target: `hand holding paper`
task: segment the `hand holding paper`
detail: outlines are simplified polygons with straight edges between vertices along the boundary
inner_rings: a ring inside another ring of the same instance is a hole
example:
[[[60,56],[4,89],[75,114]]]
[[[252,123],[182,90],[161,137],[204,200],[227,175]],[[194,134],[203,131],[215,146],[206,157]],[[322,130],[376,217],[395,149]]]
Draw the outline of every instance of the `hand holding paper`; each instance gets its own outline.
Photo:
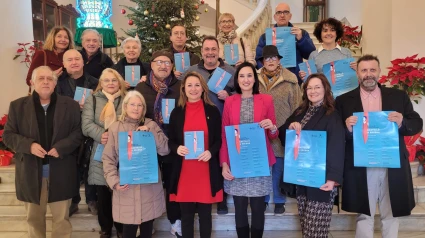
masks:
[[[231,173],[230,169],[227,163],[225,161],[222,165],[222,174],[224,178],[224,179],[229,180],[229,181],[234,179],[234,177]]]
[[[392,122],[396,122],[399,128],[400,128],[401,124],[402,124],[403,116],[401,113],[397,112],[392,112],[388,114],[388,120]]]
[[[320,190],[326,191],[330,191],[333,190],[334,186],[335,186],[335,182],[330,180],[326,180],[328,181],[323,185],[320,188]]]
[[[189,154],[189,150],[186,146],[180,145],[182,146],[179,146],[177,150],[177,154],[181,156],[185,156],[185,155]]]
[[[197,159],[199,160],[197,161],[201,161],[208,162],[211,158],[211,154],[209,150],[207,150],[205,151],[199,155]]]
[[[294,130],[298,132],[300,132],[302,128],[300,123],[298,122],[293,122],[290,124],[288,129],[290,129]]]
[[[357,124],[358,118],[357,116],[351,116],[347,118],[345,122],[346,124],[346,126],[350,133],[351,132],[353,131],[353,126]]]

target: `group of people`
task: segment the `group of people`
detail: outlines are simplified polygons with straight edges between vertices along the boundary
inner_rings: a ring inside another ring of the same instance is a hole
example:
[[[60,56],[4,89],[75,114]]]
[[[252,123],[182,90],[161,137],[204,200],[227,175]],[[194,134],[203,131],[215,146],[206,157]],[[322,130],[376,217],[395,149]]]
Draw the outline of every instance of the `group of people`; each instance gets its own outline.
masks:
[[[46,221],[42,219],[49,204],[53,218],[52,237],[70,237],[72,228],[69,217],[78,210],[80,182],[84,183],[87,203],[90,211],[98,216],[101,238],[110,237],[114,225],[119,237],[134,238],[139,228],[141,238],[152,237],[154,220],[166,213],[171,225],[171,233],[177,237],[194,238],[194,216],[198,213],[200,236],[204,238],[212,237],[212,204],[217,203],[217,214],[227,214],[227,194],[232,195],[235,208],[236,231],[239,238],[257,238],[263,236],[266,209],[273,191],[274,215],[283,215],[287,195],[296,196],[303,237],[328,237],[333,206],[338,186],[342,186],[342,210],[358,213],[355,237],[373,237],[375,210],[378,201],[384,238],[397,237],[398,229],[397,217],[409,215],[415,205],[411,175],[403,136],[415,135],[423,128],[422,119],[414,110],[406,93],[381,86],[378,82],[380,67],[378,57],[370,55],[363,56],[350,66],[357,72],[359,87],[334,99],[328,79],[321,73],[323,65],[332,61],[351,57],[350,50],[339,46],[337,42],[343,35],[342,23],[332,17],[317,23],[314,34],[322,44],[317,50],[306,31],[292,25],[290,6],[281,2],[274,11],[275,27],[292,27],[291,32],[296,38],[297,64],[306,59],[314,59],[319,73],[308,75],[297,67],[287,68],[279,62],[282,57],[275,46],[266,44],[264,33],[260,38],[254,54],[248,41],[236,35],[234,16],[229,13],[222,14],[219,20],[220,31],[217,37],[207,35],[203,38],[200,57],[194,52],[189,52],[191,66],[185,73],[174,69],[174,53],[186,52],[186,28],[179,24],[170,29],[170,46],[152,53],[150,62],[140,62],[141,42],[137,37],[130,37],[122,42],[124,58],[115,63],[99,49],[102,43],[100,34],[94,29],[86,29],[81,36],[83,50],[74,50],[72,34],[66,27],[55,27],[49,34],[41,51],[36,52],[26,80],[28,85],[35,86],[32,95],[10,102],[9,117],[3,136],[4,143],[15,151],[17,198],[25,203],[29,237],[46,237]],[[367,168],[354,166],[352,129],[358,120],[352,113],[378,111],[393,111],[387,119],[398,124],[401,168]],[[283,182],[285,133],[287,129],[327,131],[326,180],[320,188],[292,185]],[[271,176],[235,178],[232,174],[225,131],[226,126],[257,122],[264,131]],[[130,185],[120,183],[118,132],[147,131],[153,134],[158,155],[158,183]],[[189,131],[203,131],[204,151],[194,160],[184,159],[189,152],[184,142],[184,133]],[[209,78],[218,67],[233,75],[224,89],[215,93],[208,89]],[[225,44],[238,44],[240,61],[230,66],[223,59]],[[135,88],[125,81],[125,66],[140,65],[140,80]],[[73,100],[77,86],[92,89],[92,94],[81,104]],[[164,99],[175,99],[175,105],[168,122],[162,112]],[[96,158],[97,147],[104,147],[101,159]],[[81,151],[88,139],[93,141],[88,150]],[[251,222],[248,221],[247,203],[251,206]]]

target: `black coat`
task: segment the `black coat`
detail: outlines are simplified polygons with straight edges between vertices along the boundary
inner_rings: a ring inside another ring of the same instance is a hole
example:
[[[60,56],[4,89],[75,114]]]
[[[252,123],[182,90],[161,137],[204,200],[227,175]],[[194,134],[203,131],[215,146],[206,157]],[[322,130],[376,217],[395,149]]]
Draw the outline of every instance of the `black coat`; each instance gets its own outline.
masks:
[[[188,51],[185,51],[189,53],[190,62],[190,66],[198,64],[201,61],[200,57],[192,52]],[[177,51],[176,51],[173,47],[172,45],[169,49],[170,52],[173,56],[173,61],[175,65],[175,61],[174,54],[177,53],[181,53]]]
[[[33,142],[40,143],[40,134],[37,122],[33,96],[27,96],[14,101],[10,104],[8,121],[5,126],[3,137],[4,143],[9,147],[15,151],[16,175],[15,183],[16,189],[16,193],[18,200],[31,203],[40,204],[40,197],[42,182],[42,160],[31,153],[30,147]],[[50,166],[48,203],[66,200],[71,198],[78,194],[77,173],[77,161],[76,151],[82,140],[80,107],[77,102],[70,98],[58,95],[54,112],[53,133],[51,143],[51,148],[55,148],[59,154],[59,158],[50,158],[49,162]]]
[[[59,95],[70,97],[70,98],[74,98],[76,87],[73,87],[69,81],[74,79],[69,76],[65,71],[59,78],[57,82],[56,91]],[[84,88],[86,88],[90,89],[94,91],[98,85],[99,80],[90,75],[86,73],[84,73],[85,80],[84,83]]]
[[[208,149],[211,154],[211,159],[208,161],[209,165],[211,189],[212,196],[215,196],[217,192],[223,188],[223,180],[219,163],[219,151],[222,143],[221,136],[221,116],[219,111],[216,106],[209,105],[204,103],[205,116],[207,120],[208,134]],[[169,146],[171,152],[169,156],[172,158],[173,164],[173,170],[170,182],[169,193],[173,194],[177,194],[178,183],[179,181],[183,158],[177,154],[177,149],[180,145],[184,145],[184,133],[183,131],[185,119],[185,108],[180,107],[176,107],[172,112],[170,116]]]
[[[326,180],[334,181],[339,184],[342,184],[343,179],[344,157],[344,149],[345,145],[344,140],[344,128],[339,114],[335,111],[328,115],[323,107],[321,107],[306,124],[302,129],[305,130],[326,131],[327,142],[326,151]],[[324,191],[317,188],[301,186],[298,186],[297,195],[306,195],[307,199],[309,200],[321,202],[329,202],[330,196],[330,191]],[[297,109],[279,129],[279,138],[285,147],[286,130],[292,122],[301,122],[306,112],[296,115]],[[283,179],[281,179],[281,187],[285,185],[282,185]]]
[[[399,129],[400,168],[388,168],[388,182],[392,211],[394,217],[406,216],[411,214],[411,210],[415,207],[415,203],[412,179],[410,165],[408,159],[408,154],[403,136],[411,136],[418,133],[422,128],[423,122],[418,113],[414,111],[411,101],[405,92],[395,89],[378,86],[381,88],[382,104],[382,111],[397,111],[403,115],[403,120],[402,125]],[[365,167],[354,167],[354,161],[353,138],[346,128],[346,147],[345,156],[344,179],[342,194],[342,209],[349,212],[353,212],[365,214],[370,216],[370,210],[368,197],[367,174]],[[352,116],[354,112],[363,112],[363,108],[360,93],[360,87],[355,89],[336,98],[336,106],[344,122],[348,117]]]
[[[99,79],[104,69],[109,68],[111,68],[114,64],[112,60],[107,54],[103,53],[100,49],[89,59],[87,54],[84,48],[79,52],[82,54],[84,62],[84,71],[89,74],[95,78]]]
[[[127,61],[125,57],[121,59],[112,67],[112,68],[116,70],[123,78],[125,81],[125,66],[130,65],[132,64],[127,63]],[[150,71],[151,70],[150,65],[149,63],[141,62],[140,59],[137,59],[137,62],[134,64],[140,66],[140,75],[141,77],[147,75]]]

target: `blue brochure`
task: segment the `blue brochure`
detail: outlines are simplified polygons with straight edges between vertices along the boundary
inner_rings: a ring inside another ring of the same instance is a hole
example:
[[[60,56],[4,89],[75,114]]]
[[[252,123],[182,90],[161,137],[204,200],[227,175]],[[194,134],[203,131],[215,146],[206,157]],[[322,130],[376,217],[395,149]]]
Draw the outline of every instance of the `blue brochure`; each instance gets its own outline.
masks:
[[[239,60],[239,51],[238,44],[225,44],[224,47],[224,54],[226,63],[230,65],[235,65]]]
[[[296,42],[295,35],[291,34],[292,27],[276,27],[272,28],[266,28],[265,35],[266,33],[266,45],[274,45],[277,47],[279,54],[283,57],[280,61],[283,67],[288,68],[292,67],[296,67]]]
[[[198,156],[204,152],[205,151],[204,146],[204,131],[191,131],[187,132],[184,132],[184,142],[185,146],[189,149],[189,154],[185,155],[185,159],[190,160],[194,159],[196,160]]]
[[[220,91],[224,89],[227,84],[232,76],[232,75],[223,69],[219,67],[217,67],[214,72],[210,78],[208,82],[208,86],[210,90],[216,94]]]
[[[190,59],[189,54],[188,52],[185,52],[181,53],[175,53],[174,56],[176,70],[182,73],[189,69],[190,65]]]
[[[358,112],[353,115],[358,117],[358,121],[353,127],[354,164],[355,167],[368,167],[391,168],[400,168],[399,139],[398,125],[394,122],[390,122],[388,119],[388,115],[391,111],[381,111],[377,112]]]
[[[129,65],[125,66],[125,81],[127,81],[130,85],[132,87],[136,87],[139,82],[141,78],[140,73],[140,66],[138,65]]]
[[[300,69],[306,73],[306,75],[304,79],[304,81],[306,80],[308,76],[314,73],[316,73],[318,72],[316,67],[315,60],[309,60],[302,63],[298,64]]]
[[[156,145],[154,136],[151,132],[137,131],[131,131],[127,132],[118,132],[119,158],[119,167],[120,185],[129,184],[141,184],[158,183],[158,163]]]
[[[265,133],[264,129],[260,127],[258,123],[248,123],[250,124],[245,124],[230,126],[226,126],[225,129],[228,151],[230,162],[230,166],[232,174],[235,178],[241,178],[265,176],[270,176],[270,171],[269,166],[267,149]]]
[[[99,143],[96,148],[95,153],[93,159],[96,161],[102,162],[102,156],[104,148],[105,148],[104,145]]]
[[[286,130],[285,152],[284,163],[284,174],[283,181],[289,183],[305,186],[318,188],[326,183],[326,156],[327,136],[326,131],[311,131],[301,130],[300,134],[297,134],[295,130]]]
[[[81,87],[78,87],[77,85],[74,96],[74,100],[77,101],[80,105],[84,105],[85,102],[87,98],[91,95],[92,91],[93,90],[85,88]]]
[[[162,110],[163,123],[165,124],[169,124],[169,121],[172,110],[175,108],[175,99],[171,99],[165,98],[166,99],[162,99],[161,112]]]
[[[331,86],[331,89],[333,93],[334,99],[338,96],[354,89],[358,87],[358,81],[356,73],[350,66],[350,63],[355,61],[353,57],[340,60],[334,61],[327,64],[323,65],[323,72],[327,78]]]

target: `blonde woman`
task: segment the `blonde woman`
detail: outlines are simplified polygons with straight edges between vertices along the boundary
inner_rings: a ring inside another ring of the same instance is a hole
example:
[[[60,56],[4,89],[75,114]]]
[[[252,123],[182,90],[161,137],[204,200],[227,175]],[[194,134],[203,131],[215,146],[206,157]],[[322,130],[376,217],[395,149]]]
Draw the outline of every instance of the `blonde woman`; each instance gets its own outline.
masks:
[[[229,44],[237,44],[239,53],[239,61],[234,65],[237,66],[245,61],[252,63],[255,67],[256,63],[254,56],[254,53],[251,48],[251,45],[249,41],[238,37],[235,28],[235,20],[234,16],[230,13],[223,13],[220,17],[218,22],[219,28],[219,34],[217,35],[217,39],[219,43],[219,57],[224,60],[224,45]]]
[[[162,183],[161,175],[158,175],[158,183],[147,184],[129,185],[128,184],[120,185],[120,179],[118,166],[119,158],[118,133],[124,131],[134,131],[138,130],[149,131],[153,133],[156,145],[157,153],[163,156],[169,154],[168,139],[155,121],[145,117],[146,109],[146,102],[142,95],[136,91],[129,91],[125,97],[122,104],[122,114],[119,119],[109,127],[108,138],[102,157],[104,173],[108,186],[113,190],[113,207],[112,214],[115,222],[119,222],[123,224],[123,238],[135,238],[139,225],[140,227],[140,238],[152,238],[153,220],[159,217],[165,212],[165,198]]]
[[[95,185],[98,199],[97,203],[98,211],[98,221],[101,228],[101,238],[110,238],[113,224],[112,211],[112,194],[108,187],[104,175],[102,162],[95,160],[94,156],[98,146],[105,145],[108,139],[108,129],[121,113],[122,102],[127,92],[124,81],[118,72],[107,67],[101,74],[98,85],[92,96],[88,97],[83,109],[82,116],[82,131],[85,136],[90,137],[94,140],[91,154],[87,181],[89,185]],[[120,236],[122,232],[122,224],[115,223],[116,230]]]

